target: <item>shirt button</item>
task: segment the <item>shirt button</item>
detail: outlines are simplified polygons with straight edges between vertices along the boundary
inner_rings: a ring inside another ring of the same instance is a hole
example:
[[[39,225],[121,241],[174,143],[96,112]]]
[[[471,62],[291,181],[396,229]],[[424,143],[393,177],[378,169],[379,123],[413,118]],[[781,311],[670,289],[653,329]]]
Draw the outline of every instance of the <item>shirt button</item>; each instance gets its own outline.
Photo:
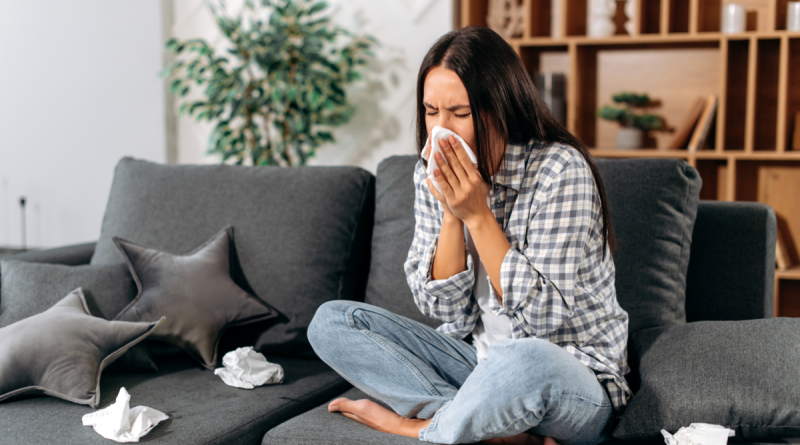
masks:
[[[500,207],[502,203],[499,199],[495,201],[495,205],[496,207]]]

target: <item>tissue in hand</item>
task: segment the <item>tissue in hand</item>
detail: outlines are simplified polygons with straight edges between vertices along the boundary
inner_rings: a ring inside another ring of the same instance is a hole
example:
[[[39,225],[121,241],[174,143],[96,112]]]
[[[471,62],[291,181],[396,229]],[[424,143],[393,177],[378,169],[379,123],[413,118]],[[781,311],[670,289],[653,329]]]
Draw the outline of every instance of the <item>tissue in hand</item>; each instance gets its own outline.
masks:
[[[477,164],[477,158],[471,149],[461,137],[450,130],[437,126],[435,126],[431,131],[426,145],[422,153],[422,157],[428,160],[427,170],[426,171],[427,175],[440,193],[442,191],[434,175],[434,170],[439,170],[433,155],[437,152],[441,152],[441,148],[439,144],[439,139],[444,138],[451,135],[459,141],[473,164]]]
[[[119,393],[115,403],[106,408],[83,416],[82,421],[84,426],[92,426],[97,433],[106,438],[119,442],[139,442],[139,439],[150,431],[160,422],[169,418],[164,413],[148,407],[138,406],[132,409],[129,408],[130,395],[123,386]]]
[[[673,435],[662,429],[661,432],[665,439],[666,445],[726,445],[729,437],[733,437],[736,433],[732,430],[722,426],[702,423],[693,423],[688,427],[682,427]]]
[[[252,389],[256,386],[259,386],[270,383],[282,383],[284,375],[282,367],[277,364],[269,363],[264,356],[264,355],[253,350],[253,347],[241,347],[233,351],[226,353],[223,358],[223,362],[224,368],[218,368],[214,370],[215,375],[220,376],[225,384],[235,387],[246,389]]]

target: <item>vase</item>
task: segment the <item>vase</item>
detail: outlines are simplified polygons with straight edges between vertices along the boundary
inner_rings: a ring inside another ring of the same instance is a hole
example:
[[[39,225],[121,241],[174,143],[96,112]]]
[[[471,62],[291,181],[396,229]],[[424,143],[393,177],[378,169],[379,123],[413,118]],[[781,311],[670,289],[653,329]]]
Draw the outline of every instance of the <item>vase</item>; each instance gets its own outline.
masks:
[[[641,148],[643,140],[643,132],[641,129],[634,127],[620,127],[617,132],[616,143],[617,149],[624,150],[632,150]]]
[[[616,30],[613,20],[617,5],[616,0],[589,0],[587,11],[587,37],[606,37],[614,35]]]
[[[629,35],[635,35],[634,23],[634,19],[636,12],[636,0],[626,0],[624,12],[625,11],[626,16],[627,20],[624,25],[625,29]]]

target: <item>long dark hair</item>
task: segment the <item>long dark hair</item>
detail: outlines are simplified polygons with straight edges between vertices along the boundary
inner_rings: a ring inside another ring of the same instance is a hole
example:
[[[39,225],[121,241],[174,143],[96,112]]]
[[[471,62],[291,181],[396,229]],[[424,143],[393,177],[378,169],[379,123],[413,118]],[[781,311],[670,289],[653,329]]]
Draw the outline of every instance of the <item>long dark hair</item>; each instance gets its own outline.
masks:
[[[425,121],[425,108],[423,102],[425,80],[429,71],[438,65],[451,70],[459,76],[468,94],[476,139],[474,149],[478,162],[478,169],[485,181],[490,183],[492,137],[500,137],[504,146],[508,144],[527,144],[532,140],[562,143],[573,147],[580,152],[591,169],[601,202],[603,223],[604,257],[606,244],[614,253],[616,243],[614,233],[610,223],[609,212],[604,185],[595,162],[585,145],[554,118],[535,87],[520,58],[509,44],[495,32],[485,27],[471,26],[444,34],[431,48],[422,61],[417,80],[417,117],[416,122],[417,150],[420,157],[428,137]]]

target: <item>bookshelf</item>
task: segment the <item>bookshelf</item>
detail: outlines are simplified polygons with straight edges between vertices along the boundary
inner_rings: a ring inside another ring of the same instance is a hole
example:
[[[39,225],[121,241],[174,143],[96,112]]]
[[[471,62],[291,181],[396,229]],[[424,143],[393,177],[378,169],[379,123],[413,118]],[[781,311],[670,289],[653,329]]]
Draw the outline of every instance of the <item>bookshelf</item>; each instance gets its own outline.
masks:
[[[763,202],[774,208],[793,266],[787,271],[776,271],[775,316],[800,317],[800,150],[792,150],[796,114],[800,112],[800,32],[786,32],[786,0],[736,0],[747,7],[747,32],[733,35],[720,33],[721,8],[730,0],[635,0],[632,35],[624,30],[624,1],[618,1],[615,36],[600,38],[586,37],[586,0],[516,0],[523,7],[525,27],[521,35],[508,39],[531,74],[538,72],[561,72],[567,75],[567,127],[590,147],[594,156],[614,158],[682,158],[696,168],[704,181],[700,199]],[[603,105],[611,102],[611,95],[623,91],[645,92],[662,103],[652,111],[664,117],[668,129],[679,126],[698,98],[716,93],[719,102],[706,147],[695,152],[666,149],[673,133],[667,131],[651,132],[642,150],[618,150],[614,148],[617,124],[598,119],[595,112]],[[486,25],[489,0],[455,0],[455,26]],[[561,21],[554,26],[551,20],[554,7],[561,8],[556,15]],[[563,30],[562,36],[550,37],[553,29]]]

